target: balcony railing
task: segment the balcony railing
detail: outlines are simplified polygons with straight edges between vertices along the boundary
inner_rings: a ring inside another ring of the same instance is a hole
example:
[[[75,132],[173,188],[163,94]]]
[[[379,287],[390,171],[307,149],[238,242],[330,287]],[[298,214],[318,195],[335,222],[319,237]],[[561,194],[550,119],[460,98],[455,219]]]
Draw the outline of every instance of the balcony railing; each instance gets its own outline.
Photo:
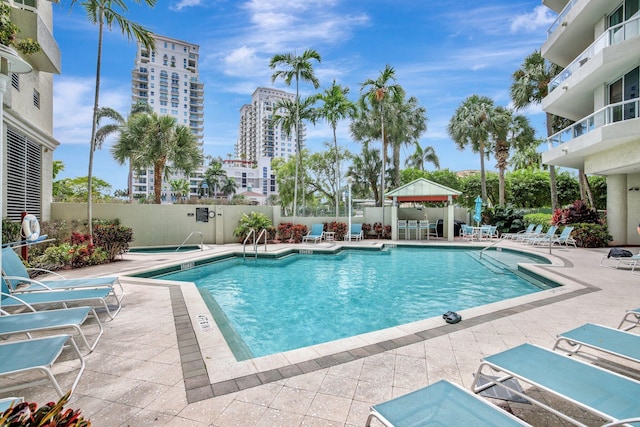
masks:
[[[577,0],[571,0],[558,15],[556,19],[547,31],[547,37],[549,37],[561,24],[564,20],[564,19],[569,12],[574,6],[577,2]]]
[[[578,69],[596,55],[607,47],[624,41],[637,36],[640,34],[640,16],[634,18],[610,28],[602,34],[569,65],[549,83],[549,91],[552,91],[568,78]]]
[[[640,98],[630,100],[608,105],[588,116],[551,136],[547,140],[549,149],[581,136],[601,127],[618,122],[639,118],[640,104]]]

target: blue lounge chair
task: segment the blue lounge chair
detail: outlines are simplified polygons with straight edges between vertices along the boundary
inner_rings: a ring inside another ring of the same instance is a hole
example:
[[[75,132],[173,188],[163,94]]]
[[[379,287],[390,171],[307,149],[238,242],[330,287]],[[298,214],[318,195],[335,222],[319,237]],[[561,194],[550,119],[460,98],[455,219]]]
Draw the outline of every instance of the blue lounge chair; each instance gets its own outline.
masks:
[[[640,363],[640,335],[634,334],[616,329],[589,323],[575,329],[559,334],[552,350],[560,350],[572,355],[577,354],[584,347],[593,349],[629,360],[633,362]]]
[[[352,224],[351,227],[348,240],[355,240],[357,241],[362,240],[363,237],[362,224]]]
[[[556,237],[555,234],[558,228],[557,226],[553,225],[549,227],[549,228],[545,234],[539,236],[535,236],[529,237],[524,240],[525,243],[533,246],[536,245],[546,245],[546,246],[550,245],[553,240]]]
[[[530,344],[524,344],[509,350],[484,358],[474,379],[472,390],[477,393],[494,386],[503,387],[513,393],[524,397],[533,404],[537,405],[574,424],[581,425],[578,420],[571,418],[571,414],[565,413],[522,392],[509,387],[504,381],[512,377],[550,393],[602,418],[616,422],[632,419],[640,420],[640,408],[637,397],[640,393],[640,382],[635,380],[550,350]],[[486,380],[486,384],[478,385],[479,378]],[[496,378],[495,373],[504,373]]]
[[[84,289],[103,287],[107,287],[111,289],[114,298],[116,298],[120,304],[124,295],[124,290],[122,285],[117,277],[88,278],[76,279],[67,279],[55,272],[43,269],[34,268],[26,269],[18,255],[10,248],[2,248],[2,273],[7,281],[10,292],[19,292],[46,291],[64,289]],[[38,271],[56,276],[58,279],[41,281],[30,278],[29,271]],[[120,289],[120,295],[117,295],[114,288],[117,283]]]
[[[46,374],[47,380],[35,380],[31,379],[24,383],[4,387],[0,385],[0,392],[6,392],[41,384],[49,381],[61,398],[65,394],[51,369],[62,352],[64,347],[71,348],[80,362],[80,369],[70,389],[73,393],[85,368],[85,363],[71,335],[57,335],[55,336],[8,342],[0,345],[0,376],[10,376],[15,380],[19,380],[18,374],[35,371]]]
[[[308,234],[304,236],[303,237],[302,241],[305,242],[312,241],[315,243],[319,242],[317,241],[322,241],[324,232],[324,224],[320,223],[318,224],[312,224],[312,227]]]
[[[68,303],[81,304],[86,305],[92,303],[96,303],[104,308],[108,316],[112,319],[116,316],[122,307],[119,300],[112,295],[112,289],[107,287],[88,289],[80,289],[28,292],[16,294],[10,292],[6,281],[3,275],[1,280],[0,305],[4,310],[14,308],[27,308],[32,311],[36,311],[34,306],[51,305],[60,305],[66,308]],[[107,302],[110,297],[115,301],[115,311],[112,311]]]
[[[530,238],[535,237],[540,237],[542,232],[543,225],[539,224],[538,224],[531,233],[522,233],[521,235],[517,236],[513,239],[517,242],[523,242]]]
[[[76,307],[66,309],[10,314],[0,316],[0,337],[7,337],[17,334],[26,334],[28,338],[32,338],[31,334],[35,332],[48,331],[67,328],[73,329],[90,352],[94,350],[103,333],[103,327],[94,309],[90,307]],[[90,314],[95,320],[99,330],[98,334],[93,340],[92,344],[89,343],[85,334],[81,327],[89,317]]]
[[[619,329],[627,331],[632,329],[640,325],[640,308],[635,309],[627,310],[620,323],[617,328]],[[631,323],[631,326],[626,326],[625,323]]]
[[[501,235],[501,239],[511,240],[515,240],[516,239],[524,234],[529,234],[533,232],[535,225],[536,224],[530,223],[525,230],[521,230],[515,233],[504,233]]]
[[[390,427],[409,427],[433,425],[470,426],[484,425],[489,426],[528,426],[528,424],[457,385],[446,381],[442,380],[426,387],[383,403],[372,406],[365,426],[370,427],[372,419],[377,419],[384,425]]]

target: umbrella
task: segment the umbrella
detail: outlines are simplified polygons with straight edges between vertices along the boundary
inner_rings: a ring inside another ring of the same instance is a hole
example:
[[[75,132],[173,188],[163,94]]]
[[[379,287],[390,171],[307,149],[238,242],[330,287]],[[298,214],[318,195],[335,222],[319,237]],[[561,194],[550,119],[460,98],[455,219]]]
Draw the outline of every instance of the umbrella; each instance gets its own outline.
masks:
[[[478,196],[475,200],[475,211],[473,216],[473,220],[475,220],[478,224],[481,222],[482,218],[482,200],[480,196]]]

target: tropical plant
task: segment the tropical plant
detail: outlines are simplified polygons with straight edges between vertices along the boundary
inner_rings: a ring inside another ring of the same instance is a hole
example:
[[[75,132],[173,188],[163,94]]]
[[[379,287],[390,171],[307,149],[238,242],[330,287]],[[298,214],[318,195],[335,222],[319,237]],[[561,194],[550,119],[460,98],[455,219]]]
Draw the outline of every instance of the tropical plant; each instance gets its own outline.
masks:
[[[541,103],[543,98],[547,96],[549,92],[549,82],[563,69],[555,64],[549,63],[543,58],[540,51],[538,49],[525,58],[520,68],[513,73],[510,89],[510,94],[512,102],[517,110],[523,109],[533,104],[537,104]],[[558,206],[558,200],[556,182],[556,173],[554,165],[549,165],[549,172],[551,196],[551,207],[555,210]],[[554,119],[553,115],[547,112],[546,119],[547,138],[560,129],[554,129],[553,123]]]
[[[177,124],[177,119],[170,116],[160,116],[155,113],[149,114],[139,114],[132,116],[120,133],[119,139],[115,146],[114,151],[120,150],[116,146],[137,147],[130,154],[134,168],[139,169],[153,167],[154,173],[154,197],[156,205],[161,203],[162,179],[171,175],[171,171],[181,171],[188,175],[201,164],[203,156],[196,138],[187,126]],[[168,166],[169,162],[172,166]]]
[[[510,194],[510,203],[517,208],[536,208],[548,206],[549,198],[549,173],[541,170],[531,170],[523,169],[512,172],[507,175],[508,186]]]
[[[572,232],[572,236],[575,240],[578,247],[590,248],[607,247],[609,242],[613,240],[612,236],[608,232],[607,228],[605,224],[583,223],[573,223],[574,230]]]
[[[279,67],[285,68],[274,71],[271,77],[272,83],[281,78],[288,87],[294,79],[296,86],[295,107],[295,132],[292,133],[296,135],[296,158],[297,158],[295,172],[293,210],[293,220],[294,224],[297,211],[297,202],[299,169],[301,168],[301,152],[302,150],[300,126],[300,104],[299,85],[301,79],[312,84],[317,89],[320,84],[313,71],[313,67],[310,61],[315,60],[319,63],[321,62],[321,57],[318,52],[312,49],[308,49],[300,56],[291,53],[274,55],[270,62],[269,67],[274,70]]]
[[[39,408],[36,403],[22,402],[15,405],[0,413],[0,425],[9,427],[91,427],[91,421],[83,418],[80,410],[64,409],[64,406],[68,401],[72,391],[68,391],[58,402],[49,402]]]
[[[242,216],[239,221],[238,225],[233,232],[234,236],[239,237],[242,243],[252,230],[254,231],[251,241],[253,243],[262,230],[266,229],[269,230],[274,229],[271,221],[265,214],[258,212],[251,212],[250,214],[242,213]]]
[[[315,97],[316,100],[321,102],[321,105],[315,109],[315,117],[314,121],[321,118],[326,120],[332,130],[336,162],[335,175],[336,188],[341,189],[341,177],[340,158],[336,133],[338,122],[352,117],[356,114],[356,106],[347,97],[350,88],[338,85],[334,79],[330,88]],[[339,198],[338,195],[339,191],[335,190],[335,197],[336,219],[338,215]]]
[[[4,245],[6,243],[16,242],[21,240],[21,232],[22,228],[20,222],[14,222],[7,218],[2,218],[2,239],[1,243]]]
[[[177,200],[182,200],[182,198],[189,195],[190,191],[190,185],[188,180],[180,178],[182,179],[176,179],[169,182],[171,190],[176,196]]]
[[[116,256],[126,253],[129,249],[129,245],[133,240],[133,232],[132,228],[113,223],[109,224],[96,224],[94,227],[94,238],[96,246],[101,248],[107,253],[107,259],[111,262],[115,260]]]
[[[328,142],[324,142],[326,150],[311,154],[305,164],[309,177],[307,182],[309,187],[309,192],[314,194],[320,194],[330,201],[338,200],[341,192],[341,188],[338,182],[336,181],[338,176],[337,169],[340,162],[351,158],[351,154],[345,149],[340,149],[334,150]],[[338,201],[335,207],[337,217],[340,205]]]
[[[555,225],[564,225],[578,223],[582,223],[601,224],[602,222],[597,212],[591,209],[581,200],[576,200],[573,204],[563,209],[558,209],[554,211],[551,223]]]
[[[416,143],[415,152],[406,158],[405,163],[406,166],[415,168],[419,170],[425,170],[424,163],[429,163],[433,164],[436,169],[440,169],[439,159],[432,146],[427,146],[423,147],[419,144]]]
[[[215,198],[217,194],[220,185],[227,177],[226,173],[222,167],[222,162],[218,159],[214,159],[212,158],[207,169],[204,174],[204,180],[207,184],[209,189],[212,190],[213,197]]]
[[[480,158],[481,190],[481,196],[483,203],[487,203],[487,193],[485,171],[485,157],[490,133],[496,126],[494,118],[494,103],[492,99],[487,97],[474,94],[464,100],[462,104],[458,107],[449,122],[447,129],[448,133],[457,145],[458,149],[463,150],[469,145],[474,153],[478,153]]]
[[[220,190],[226,197],[230,196],[235,194],[237,189],[236,186],[236,182],[233,178],[229,177],[226,177],[222,183]]]
[[[37,42],[30,38],[19,38],[20,29],[16,24],[11,21],[11,6],[6,2],[0,2],[0,44],[9,47],[13,47],[23,54],[33,54],[41,51],[41,46]]]
[[[475,207],[475,200],[481,192],[483,181],[481,176],[478,172],[464,177],[461,181],[461,186],[460,190],[463,194],[457,199],[460,204],[468,208],[472,208]],[[490,172],[485,175],[484,183],[485,185],[487,197],[487,202],[483,203],[483,206],[493,206],[498,197],[499,187],[499,179],[497,173]]]
[[[531,213],[529,214],[525,214],[523,218],[525,225],[534,224],[543,226],[543,230],[547,230],[551,224],[552,215],[544,213]]]
[[[113,121],[106,124],[96,130],[96,148],[100,149],[108,136],[116,133],[120,133],[126,125],[126,121],[118,112],[110,108],[105,107],[99,108],[98,119],[98,126],[103,119],[107,118]],[[129,164],[128,182],[127,193],[130,203],[133,203],[133,166],[131,160],[131,153],[135,150],[137,145],[129,146],[122,143],[114,145],[110,151],[115,160],[122,164],[127,160]],[[139,102],[133,105],[127,121],[137,114],[151,114],[153,111],[149,104],[143,102]]]
[[[499,200],[498,205],[505,206],[505,171],[507,167],[511,149],[525,149],[528,147],[532,147],[535,142],[534,136],[535,132],[531,126],[528,119],[522,115],[513,115],[511,110],[499,106],[494,109],[491,132],[494,139],[494,154],[499,172]]]
[[[370,149],[367,145],[363,145],[361,155],[352,157],[352,164],[349,168],[347,174],[353,178],[352,191],[357,197],[364,198],[372,198],[379,203],[381,199],[380,194],[379,179],[382,167],[382,161],[379,149]]]
[[[104,28],[111,31],[116,25],[129,40],[136,40],[144,45],[149,50],[154,49],[154,40],[150,32],[142,26],[127,19],[120,11],[127,12],[128,8],[125,0],[70,0],[70,9],[78,2],[85,10],[90,23],[98,26],[98,38],[96,72],[92,125],[90,141],[90,150],[88,168],[87,195],[88,193],[87,208],[89,235],[93,237],[92,222],[92,204],[93,164],[94,153],[96,149],[96,135],[98,124],[99,102],[103,39]],[[156,0],[132,0],[138,4],[142,2],[151,7],[155,6]]]
[[[385,178],[388,148],[388,138],[385,132],[385,105],[394,102],[401,102],[404,96],[404,91],[400,85],[390,83],[396,81],[395,69],[387,64],[376,79],[368,79],[363,82],[360,89],[361,95],[359,102],[359,112],[358,117],[362,126],[357,123],[352,124],[351,130],[355,139],[359,141],[368,141],[380,137],[382,144],[381,156],[382,162],[380,170],[380,191],[378,202],[380,206],[384,206]],[[378,126],[375,125],[376,109],[379,114],[377,114]],[[376,133],[379,128],[380,132]]]
[[[531,170],[538,170],[543,167],[542,163],[541,154],[537,151],[537,147],[542,144],[542,140],[536,140],[530,147],[516,148],[511,160],[510,165],[512,166],[512,170],[520,170],[524,169]]]

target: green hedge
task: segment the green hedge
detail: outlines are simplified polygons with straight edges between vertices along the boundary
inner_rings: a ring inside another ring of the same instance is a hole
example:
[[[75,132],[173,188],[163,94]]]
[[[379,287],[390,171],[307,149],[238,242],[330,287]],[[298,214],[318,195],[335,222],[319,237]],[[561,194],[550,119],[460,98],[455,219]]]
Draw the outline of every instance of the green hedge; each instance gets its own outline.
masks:
[[[543,231],[546,231],[550,227],[552,215],[543,213],[533,213],[524,215],[523,219],[524,221],[524,225],[527,226],[530,224],[543,225]]]

